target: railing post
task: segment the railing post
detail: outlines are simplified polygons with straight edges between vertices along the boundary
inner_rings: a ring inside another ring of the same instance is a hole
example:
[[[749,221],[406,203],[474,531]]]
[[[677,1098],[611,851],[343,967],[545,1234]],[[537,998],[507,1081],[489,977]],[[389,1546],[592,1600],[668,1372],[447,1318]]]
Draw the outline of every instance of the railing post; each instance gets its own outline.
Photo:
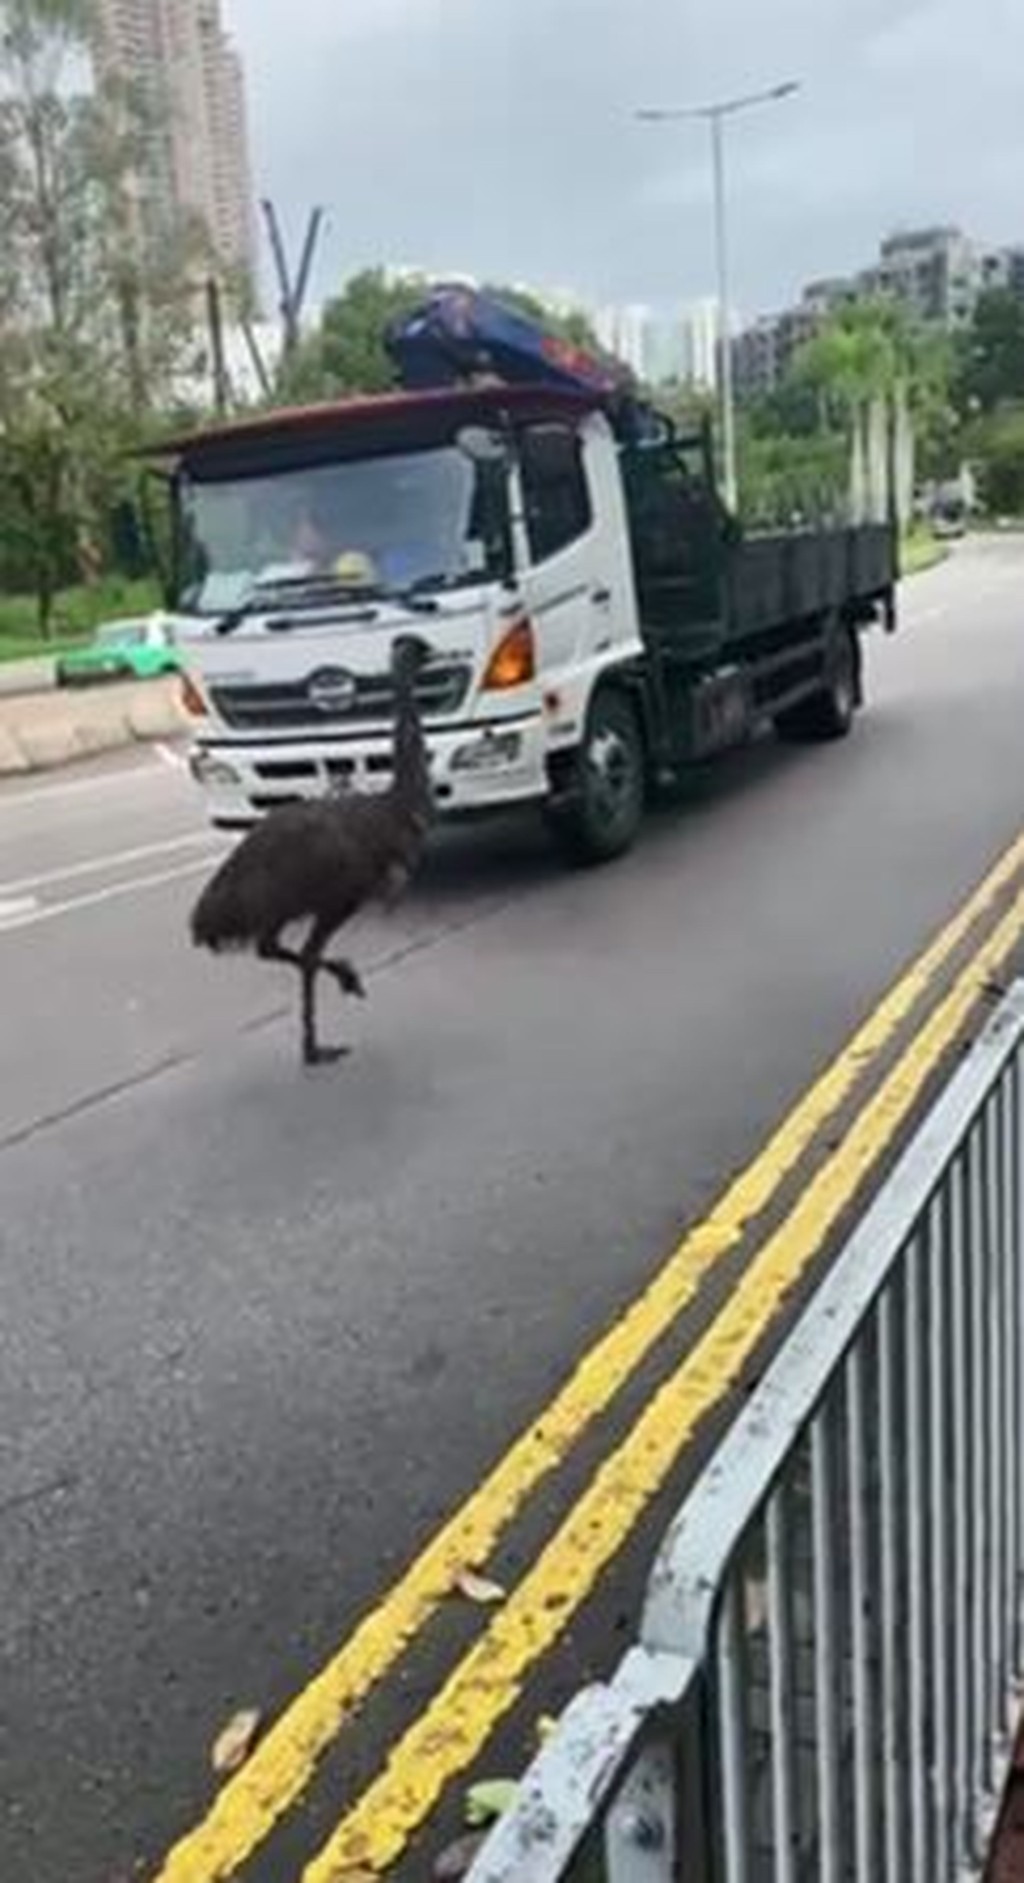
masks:
[[[675,1761],[670,1743],[658,1740],[650,1742],[639,1754],[608,1814],[605,1831],[605,1883],[672,1883],[676,1875],[676,1828]]]
[[[1014,1351],[1016,1435],[1013,1452],[1016,1474],[1015,1494],[1016,1540],[1015,1612],[1016,1634],[1014,1659],[1019,1681],[1024,1672],[1024,1431],[1024,1269],[1024,1047],[1018,1044],[1011,1064],[1012,1102],[1011,1172],[1012,1194],[1014,1300],[1015,1304]]]

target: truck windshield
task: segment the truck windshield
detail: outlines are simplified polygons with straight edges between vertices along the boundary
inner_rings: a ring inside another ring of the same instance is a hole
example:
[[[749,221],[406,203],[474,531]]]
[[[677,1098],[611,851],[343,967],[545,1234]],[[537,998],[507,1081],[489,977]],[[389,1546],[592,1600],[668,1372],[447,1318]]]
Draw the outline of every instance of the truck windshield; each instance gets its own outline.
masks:
[[[180,607],[210,615],[257,603],[260,592],[286,588],[290,607],[321,603],[327,586],[363,593],[451,587],[503,577],[506,539],[504,477],[491,466],[475,466],[454,444],[216,481],[185,477],[179,486],[181,561]]]

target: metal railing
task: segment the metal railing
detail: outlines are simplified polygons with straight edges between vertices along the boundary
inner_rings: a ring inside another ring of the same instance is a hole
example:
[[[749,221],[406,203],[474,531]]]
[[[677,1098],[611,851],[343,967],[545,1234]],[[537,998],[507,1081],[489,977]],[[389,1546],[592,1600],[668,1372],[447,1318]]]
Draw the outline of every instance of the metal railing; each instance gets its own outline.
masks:
[[[1024,1284],[1024,984],[1012,993],[882,1189],[683,1508],[664,1545],[649,1585],[639,1641],[608,1685],[581,1693],[526,1778],[518,1801],[475,1862],[470,1883],[769,1883],[944,1883],[981,1873],[1012,1749],[1024,1669],[1021,1594],[1024,1565]]]

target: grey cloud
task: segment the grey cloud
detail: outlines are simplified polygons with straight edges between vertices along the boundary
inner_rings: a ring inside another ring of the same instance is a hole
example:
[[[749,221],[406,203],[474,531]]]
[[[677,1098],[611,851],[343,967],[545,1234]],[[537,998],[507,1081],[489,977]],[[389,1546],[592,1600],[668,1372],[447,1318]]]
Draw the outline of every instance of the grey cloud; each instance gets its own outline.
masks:
[[[717,6],[684,0],[355,0],[228,0],[228,13],[247,61],[258,174],[296,228],[311,201],[324,200],[332,215],[319,286],[365,263],[387,259],[574,288],[592,301],[686,298],[706,292],[711,278],[707,159],[700,127],[647,129],[630,120],[635,104],[684,102],[794,76],[805,80],[801,98],[737,123],[729,143],[737,299],[748,312],[784,301],[809,277],[867,262],[880,234],[895,224],[950,218],[993,240],[1024,239],[1024,125],[1018,77],[1024,66],[1024,8],[1010,0],[718,0]]]

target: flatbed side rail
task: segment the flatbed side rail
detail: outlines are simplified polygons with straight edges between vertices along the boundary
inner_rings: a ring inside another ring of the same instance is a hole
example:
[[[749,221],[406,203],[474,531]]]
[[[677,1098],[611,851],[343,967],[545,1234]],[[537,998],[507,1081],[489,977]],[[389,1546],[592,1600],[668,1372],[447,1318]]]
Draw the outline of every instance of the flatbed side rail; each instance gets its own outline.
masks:
[[[982,1874],[1010,1761],[1021,1699],[1024,1544],[1024,983],[1016,986],[880,1191],[671,1527],[650,1580],[639,1638],[610,1681],[576,1698],[470,1872],[474,1883],[869,1883],[950,1883]]]

